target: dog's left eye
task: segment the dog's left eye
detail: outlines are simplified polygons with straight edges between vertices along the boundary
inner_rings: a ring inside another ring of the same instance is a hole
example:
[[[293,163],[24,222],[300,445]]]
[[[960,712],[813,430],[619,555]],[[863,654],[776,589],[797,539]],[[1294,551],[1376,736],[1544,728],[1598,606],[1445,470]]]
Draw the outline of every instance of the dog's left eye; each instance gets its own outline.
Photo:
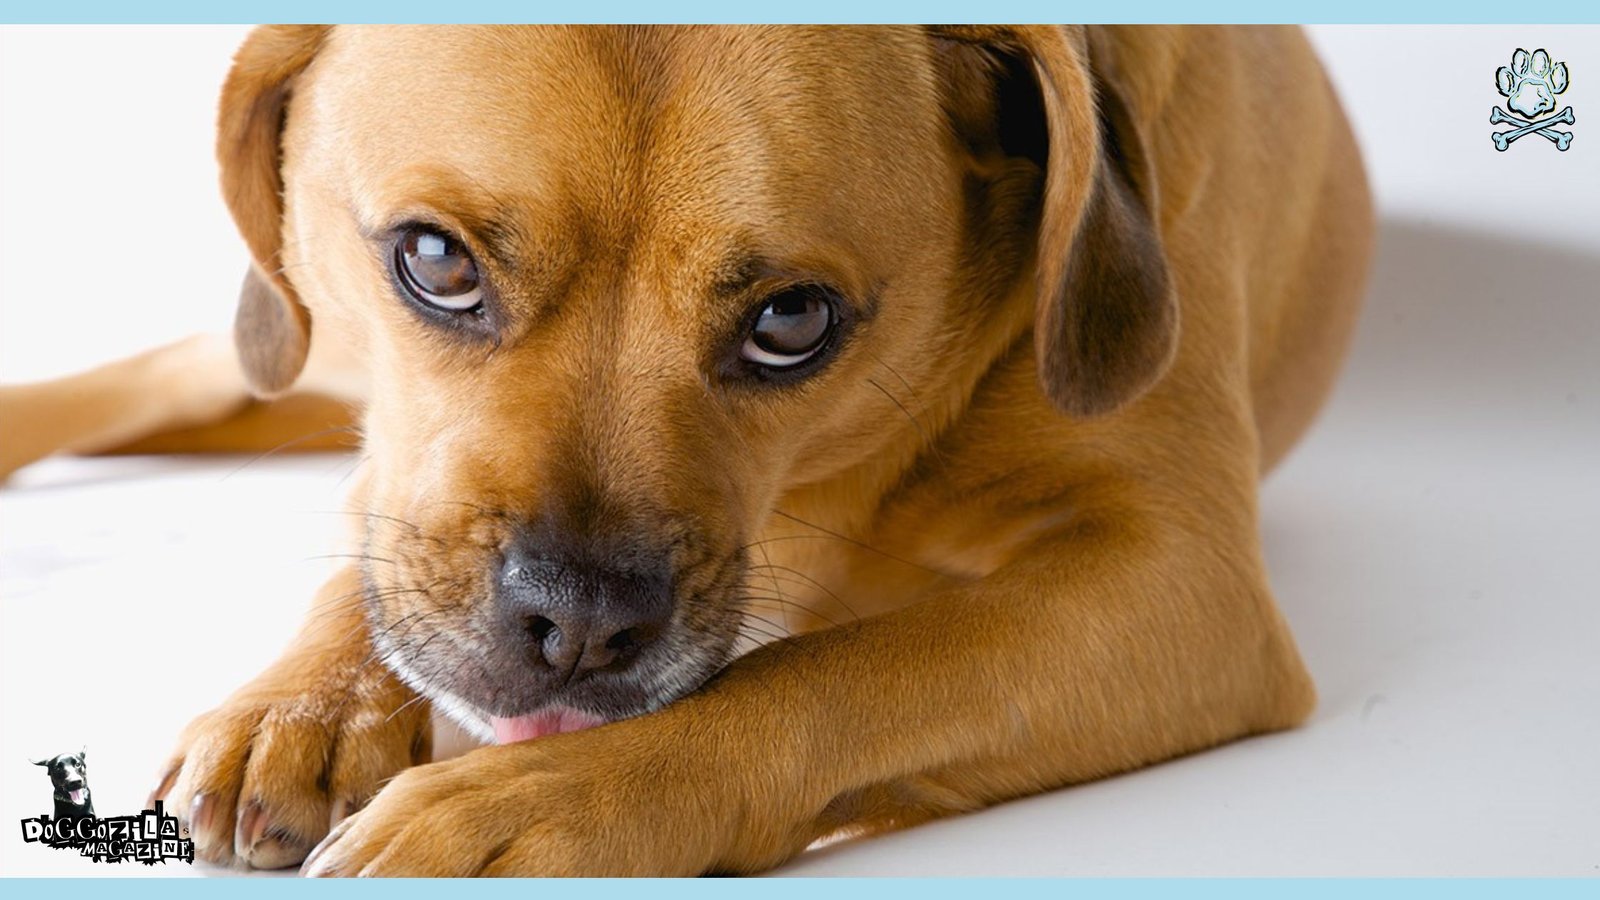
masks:
[[[482,289],[478,267],[464,245],[453,237],[435,230],[414,226],[403,231],[395,245],[395,264],[403,286],[412,297],[423,304],[448,312],[469,312],[478,309],[482,302]]]
[[[757,365],[778,370],[795,368],[809,360],[823,349],[834,326],[835,315],[834,308],[820,288],[804,285],[784,290],[768,298],[758,313],[740,349],[741,358]]]

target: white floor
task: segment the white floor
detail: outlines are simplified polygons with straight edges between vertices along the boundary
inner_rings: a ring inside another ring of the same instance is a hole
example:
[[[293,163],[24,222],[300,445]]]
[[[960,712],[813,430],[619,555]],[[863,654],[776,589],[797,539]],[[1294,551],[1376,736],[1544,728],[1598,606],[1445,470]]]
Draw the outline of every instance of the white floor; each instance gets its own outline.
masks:
[[[1322,689],[1322,706],[1308,727],[888,837],[815,851],[783,871],[794,874],[1600,874],[1600,363],[1600,126],[1600,29],[1350,29],[1316,30],[1362,132],[1384,213],[1371,301],[1346,378],[1321,425],[1264,489],[1263,530],[1275,587]],[[54,460],[19,474],[0,495],[0,820],[28,818],[48,809],[47,781],[25,760],[88,744],[97,808],[133,812],[178,728],[264,665],[288,636],[329,562],[349,458]],[[63,371],[218,319],[213,310],[188,325],[171,309],[128,319],[131,293],[111,264],[86,266],[33,225],[55,211],[53,188],[14,161],[49,162],[26,115],[46,116],[50,104],[19,89],[16,74],[67,52],[110,64],[140,55],[120,33],[0,32],[0,285],[0,376],[12,379]],[[1532,138],[1498,154],[1488,140],[1494,71],[1518,47],[1544,46],[1571,66],[1576,139],[1566,155]],[[100,868],[16,839],[0,839],[0,873],[217,874],[206,867]],[[176,78],[186,64],[214,76],[237,32],[217,29],[140,37],[168,41],[157,74]],[[170,222],[172,248],[200,240],[196,279],[210,290],[213,246],[236,274],[238,247],[215,235],[212,207]],[[88,350],[61,337],[65,295],[107,323]],[[101,219],[115,224],[148,186],[111,174]],[[96,90],[65,80],[54,103],[112,103],[121,85]],[[69,152],[94,135],[96,116],[87,114],[49,133]],[[1400,72],[1428,74],[1409,104],[1387,107]],[[179,178],[210,183],[210,172],[164,175],[168,189]],[[110,227],[106,253],[120,253]]]

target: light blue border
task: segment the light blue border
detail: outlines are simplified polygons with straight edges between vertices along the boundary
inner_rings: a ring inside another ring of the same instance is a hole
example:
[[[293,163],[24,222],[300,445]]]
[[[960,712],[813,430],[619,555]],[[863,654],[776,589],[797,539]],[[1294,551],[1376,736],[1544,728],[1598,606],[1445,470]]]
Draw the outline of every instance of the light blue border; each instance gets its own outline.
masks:
[[[1557,0],[1511,5],[1498,1],[1344,0],[1292,3],[1257,0],[1212,0],[1203,4],[1176,0],[1087,4],[1031,0],[915,0],[819,0],[788,6],[742,0],[700,0],[672,3],[613,0],[556,6],[504,0],[316,2],[309,0],[193,0],[49,2],[6,2],[0,9],[0,24],[85,23],[126,24],[315,22],[728,22],[1061,21],[1096,22],[1264,22],[1477,24],[1501,21],[1506,16],[1532,15],[1542,22],[1600,22],[1600,1]],[[83,896],[113,896],[119,900],[226,895],[233,898],[280,896],[286,891],[436,899],[442,891],[525,900],[533,890],[541,900],[700,900],[707,897],[743,898],[752,894],[786,900],[815,900],[821,890],[832,900],[905,892],[921,900],[963,900],[1003,892],[1007,900],[1178,897],[1195,900],[1260,900],[1447,896],[1454,898],[1594,898],[1600,895],[1600,881],[1575,879],[1515,880],[1392,879],[1340,881],[1283,879],[1119,880],[896,879],[711,879],[637,882],[597,881],[436,883],[431,881],[314,882],[280,879],[196,879],[110,878],[22,879],[0,879],[8,896],[36,896],[62,900]]]
[[[1549,0],[1509,4],[1501,0],[1312,0],[1274,3],[1269,0],[1129,0],[1095,3],[1034,0],[821,0],[785,4],[747,0],[595,0],[554,4],[511,0],[277,0],[78,0],[71,2],[0,0],[0,23],[111,23],[402,22],[908,22],[1170,22],[1218,23],[1239,22],[1472,24],[1503,22],[1506,17],[1532,17],[1538,22],[1600,22],[1600,4],[1592,0]]]
[[[106,878],[100,879],[0,879],[8,895],[68,900],[81,896],[106,896],[127,900],[225,896],[230,898],[282,897],[285,891],[321,896],[336,891],[345,896],[439,899],[442,895],[547,900],[701,900],[708,897],[741,900],[753,896],[783,900],[818,900],[820,894],[831,900],[877,900],[885,895],[913,897],[917,900],[972,900],[976,897],[1003,897],[1007,900],[1141,900],[1162,896],[1192,900],[1310,900],[1450,897],[1471,900],[1544,898],[1592,900],[1600,890],[1600,881],[1579,879],[1366,879],[1352,880],[1254,879],[909,879],[823,878],[532,881],[519,879],[439,882],[435,880],[369,880],[313,881],[282,879],[193,879]]]

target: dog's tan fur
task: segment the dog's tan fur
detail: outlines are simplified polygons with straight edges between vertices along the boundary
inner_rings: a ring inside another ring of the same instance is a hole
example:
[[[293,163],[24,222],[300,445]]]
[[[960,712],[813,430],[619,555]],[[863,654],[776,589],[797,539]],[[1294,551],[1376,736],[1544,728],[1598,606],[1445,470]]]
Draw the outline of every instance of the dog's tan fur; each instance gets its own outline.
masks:
[[[317,874],[684,874],[764,870],[828,834],[895,828],[1124,770],[1304,720],[1314,691],[1267,584],[1257,531],[1256,483],[1307,427],[1332,383],[1359,305],[1372,231],[1368,191],[1351,133],[1310,47],[1294,28],[1040,27],[1001,28],[498,29],[266,27],[251,35],[224,90],[219,146],[226,196],[255,259],[238,320],[243,369],[258,393],[313,392],[360,401],[369,474],[353,502],[369,561],[336,577],[286,658],[187,731],[157,792],[189,813],[201,853],[262,866],[294,864],[334,826],[308,867]],[[719,676],[661,709],[600,728],[494,748],[424,767],[427,704],[374,659],[374,632],[438,615],[421,633],[472,646],[450,616],[483,601],[482,569],[518,513],[574,499],[603,507],[618,531],[665,534],[684,545],[679,577],[702,588],[676,624],[704,644],[733,641],[750,624],[795,632],[732,661]],[[496,228],[513,262],[492,272],[510,316],[492,349],[441,336],[397,301],[368,235],[421,209],[465,230]],[[794,275],[825,277],[863,305],[839,357],[805,383],[763,392],[720,385],[705,358],[762,285]],[[183,424],[196,445],[229,446],[240,383],[204,400],[167,371],[34,387],[26,402],[70,418],[77,394],[102,395],[120,378],[151,412],[136,423],[97,408],[0,461],[9,469],[50,449],[98,450]],[[1010,62],[1038,80],[1050,143],[1045,169],[1002,150],[995,89]],[[708,286],[730,281],[739,252],[774,261],[732,302]],[[723,586],[716,566],[749,550],[739,583]],[[264,443],[274,405],[251,410]]]

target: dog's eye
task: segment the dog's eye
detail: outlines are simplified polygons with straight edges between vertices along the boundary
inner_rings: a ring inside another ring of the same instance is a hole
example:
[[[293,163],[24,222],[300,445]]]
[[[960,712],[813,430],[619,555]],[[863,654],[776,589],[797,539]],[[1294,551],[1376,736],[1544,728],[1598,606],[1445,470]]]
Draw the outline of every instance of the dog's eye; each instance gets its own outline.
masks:
[[[835,322],[835,312],[824,291],[814,286],[807,285],[786,289],[766,300],[741,347],[740,357],[752,363],[774,369],[788,369],[802,364],[817,354],[826,344]]]
[[[403,287],[419,302],[448,312],[469,312],[481,307],[482,291],[477,265],[464,245],[459,241],[438,231],[417,227],[405,230],[395,244],[395,262]]]

